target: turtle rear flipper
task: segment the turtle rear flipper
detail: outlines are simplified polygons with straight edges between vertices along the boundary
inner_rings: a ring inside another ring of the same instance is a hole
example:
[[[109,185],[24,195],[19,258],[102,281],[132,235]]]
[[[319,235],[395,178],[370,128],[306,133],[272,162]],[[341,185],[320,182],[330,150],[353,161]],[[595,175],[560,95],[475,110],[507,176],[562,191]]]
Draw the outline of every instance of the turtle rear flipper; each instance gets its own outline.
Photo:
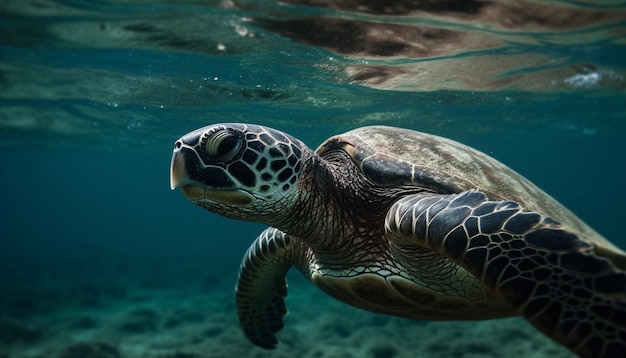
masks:
[[[392,245],[416,245],[430,249],[469,271],[495,292],[497,296],[518,310],[520,314],[542,332],[582,357],[626,357],[626,273],[620,270],[609,260],[595,255],[593,245],[563,227],[560,223],[538,213],[524,211],[518,203],[509,201],[488,201],[485,194],[474,190],[454,195],[419,194],[406,197],[394,204],[387,216],[386,231]]]
[[[239,321],[246,337],[257,346],[268,349],[274,349],[279,342],[274,334],[283,328],[283,317],[287,312],[284,299],[287,295],[287,286],[286,275],[291,266],[295,266],[302,270],[307,267],[303,254],[307,252],[299,241],[274,228],[268,228],[261,233],[247,251],[241,265],[236,288],[236,302]]]

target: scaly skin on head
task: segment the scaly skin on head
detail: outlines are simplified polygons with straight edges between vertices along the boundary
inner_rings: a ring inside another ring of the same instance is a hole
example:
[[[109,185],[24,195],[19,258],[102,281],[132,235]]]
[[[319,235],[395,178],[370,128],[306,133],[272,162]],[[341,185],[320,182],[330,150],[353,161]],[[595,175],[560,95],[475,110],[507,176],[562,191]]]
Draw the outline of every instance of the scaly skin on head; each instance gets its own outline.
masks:
[[[301,173],[303,158],[312,155],[311,151],[298,140],[278,131],[265,127],[243,124],[218,124],[198,129],[184,136],[176,142],[172,158],[171,173],[171,188],[180,187],[182,192],[192,201],[203,208],[221,215],[242,220],[269,223],[279,219],[281,214],[297,200],[296,184]]]

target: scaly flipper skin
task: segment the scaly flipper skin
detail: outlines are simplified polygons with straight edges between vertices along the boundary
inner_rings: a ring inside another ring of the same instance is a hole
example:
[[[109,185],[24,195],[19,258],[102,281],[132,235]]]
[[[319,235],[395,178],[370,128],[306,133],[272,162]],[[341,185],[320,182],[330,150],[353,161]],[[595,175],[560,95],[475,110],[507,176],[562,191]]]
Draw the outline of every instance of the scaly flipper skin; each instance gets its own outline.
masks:
[[[287,284],[285,276],[290,267],[295,266],[302,270],[308,270],[307,259],[305,255],[309,252],[302,243],[274,228],[268,228],[261,233],[247,251],[241,265],[236,288],[236,302],[239,321],[247,338],[253,343],[260,347],[268,349],[274,348],[279,343],[274,334],[283,327],[283,317],[287,312],[284,301],[287,294]]]
[[[559,223],[538,213],[524,211],[518,203],[509,201],[488,201],[486,195],[477,191],[468,191],[455,195],[421,194],[405,197],[393,205],[387,215],[386,232],[392,246],[416,245],[431,249],[468,270],[542,332],[582,357],[597,358],[626,357],[626,273],[618,269],[607,259],[594,255],[594,246],[567,230]]]

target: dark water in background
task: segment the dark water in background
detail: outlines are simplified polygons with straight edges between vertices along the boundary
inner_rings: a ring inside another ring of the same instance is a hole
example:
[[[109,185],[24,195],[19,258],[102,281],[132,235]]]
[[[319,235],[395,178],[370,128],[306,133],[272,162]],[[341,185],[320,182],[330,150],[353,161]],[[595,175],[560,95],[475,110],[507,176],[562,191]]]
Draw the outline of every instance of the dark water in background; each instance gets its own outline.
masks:
[[[600,7],[590,2],[557,2],[541,5],[517,2],[467,2],[461,8],[454,2],[395,2],[397,7],[376,8],[354,0],[319,6],[263,1],[134,1],[6,1],[0,3],[0,192],[2,204],[0,219],[0,317],[23,317],[52,310],[78,294],[70,282],[122,278],[132,286],[133,277],[158,277],[162,284],[198,279],[232,289],[241,257],[262,226],[218,218],[188,203],[178,192],[169,191],[168,170],[172,144],[180,135],[208,123],[234,121],[252,122],[276,127],[295,135],[313,147],[331,135],[362,125],[381,124],[400,126],[449,137],[478,148],[508,164],[549,192],[617,245],[626,248],[622,227],[626,188],[626,107],[626,4],[615,2]],[[68,287],[44,287],[42,277],[67,279]]]

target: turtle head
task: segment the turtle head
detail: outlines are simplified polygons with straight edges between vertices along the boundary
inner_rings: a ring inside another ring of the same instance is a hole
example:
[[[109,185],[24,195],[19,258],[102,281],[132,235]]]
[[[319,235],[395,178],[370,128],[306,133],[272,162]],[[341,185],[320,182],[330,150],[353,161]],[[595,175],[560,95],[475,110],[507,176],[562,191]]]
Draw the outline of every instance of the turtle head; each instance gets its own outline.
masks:
[[[171,163],[170,180],[172,189],[178,187],[189,200],[208,210],[231,218],[268,223],[267,218],[279,215],[281,210],[288,209],[297,197],[297,184],[302,168],[303,155],[311,151],[301,141],[277,130],[257,125],[227,123],[212,125],[198,129],[187,134],[175,142]]]

